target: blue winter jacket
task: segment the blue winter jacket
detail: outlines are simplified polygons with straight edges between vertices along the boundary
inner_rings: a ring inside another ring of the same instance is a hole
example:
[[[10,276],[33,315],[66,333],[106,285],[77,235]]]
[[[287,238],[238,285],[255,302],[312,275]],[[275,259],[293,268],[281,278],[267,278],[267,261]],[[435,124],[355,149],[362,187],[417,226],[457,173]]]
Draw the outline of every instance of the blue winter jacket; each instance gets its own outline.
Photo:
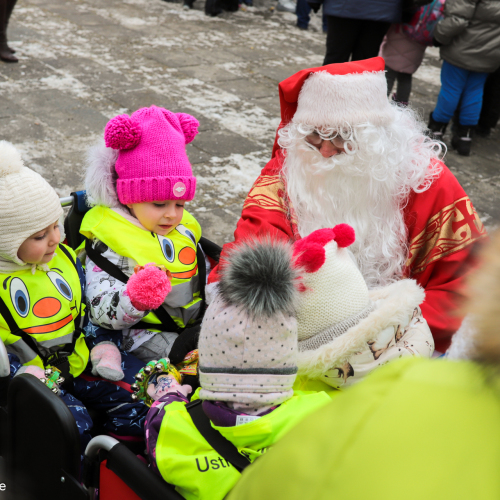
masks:
[[[335,16],[343,18],[378,21],[383,21],[393,23],[401,23],[401,17],[403,0],[324,0],[323,4],[324,14],[328,16]]]

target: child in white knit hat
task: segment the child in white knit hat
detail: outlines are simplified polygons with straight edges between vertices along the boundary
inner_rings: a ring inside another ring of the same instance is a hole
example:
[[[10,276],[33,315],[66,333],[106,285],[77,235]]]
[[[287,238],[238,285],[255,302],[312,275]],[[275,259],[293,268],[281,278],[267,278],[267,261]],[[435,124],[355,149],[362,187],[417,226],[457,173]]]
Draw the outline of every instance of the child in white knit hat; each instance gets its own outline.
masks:
[[[81,264],[72,250],[63,244],[59,222],[63,212],[56,192],[39,174],[24,166],[21,156],[13,145],[5,141],[0,141],[0,283],[0,336],[8,351],[12,375],[27,373],[40,379],[62,398],[76,419],[83,448],[91,438],[92,421],[87,411],[87,406],[109,410],[106,428],[118,434],[130,434],[126,421],[131,425],[135,423],[139,436],[142,430],[136,423],[144,418],[146,406],[140,402],[132,402],[128,392],[102,380],[100,386],[83,378],[90,357],[83,332],[85,279]],[[118,412],[112,413],[114,407],[120,407]]]
[[[425,293],[414,280],[404,279],[383,288],[369,291],[361,273],[347,250],[355,239],[354,229],[345,224],[341,224],[331,229],[320,229],[295,243],[294,249],[297,265],[304,267],[303,282],[305,289],[297,313],[299,354],[298,358],[299,376],[294,388],[298,390],[320,390],[329,391],[353,384],[381,365],[404,356],[431,357],[434,351],[434,341],[426,321],[422,316],[419,306],[425,298]]]
[[[297,371],[297,325],[294,313],[297,296],[297,270],[293,267],[291,247],[288,243],[259,242],[235,248],[222,268],[219,292],[207,308],[200,335],[199,344],[201,390],[193,396],[192,401],[198,398],[205,419],[209,421],[208,425],[236,447],[238,452],[250,463],[260,456],[303,417],[330,400],[324,392],[295,396],[292,389]],[[231,459],[215,450],[197,429],[186,406],[189,387],[180,385],[171,375],[160,375],[150,387],[150,393],[156,401],[149,412],[146,423],[147,452],[153,467],[187,499],[205,499],[216,500],[224,498],[240,477],[240,473],[232,464]]]

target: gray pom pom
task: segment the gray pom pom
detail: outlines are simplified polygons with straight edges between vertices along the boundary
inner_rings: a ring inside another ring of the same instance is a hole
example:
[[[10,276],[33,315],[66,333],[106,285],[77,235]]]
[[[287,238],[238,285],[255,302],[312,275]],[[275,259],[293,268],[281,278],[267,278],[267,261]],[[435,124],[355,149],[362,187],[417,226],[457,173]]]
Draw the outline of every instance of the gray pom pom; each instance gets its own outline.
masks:
[[[219,289],[221,296],[226,303],[237,306],[242,305],[252,317],[271,316],[278,312],[293,314],[298,296],[297,284],[298,272],[293,266],[291,244],[281,241],[272,241],[268,239],[257,241],[248,241],[231,250],[223,263],[219,285]]]

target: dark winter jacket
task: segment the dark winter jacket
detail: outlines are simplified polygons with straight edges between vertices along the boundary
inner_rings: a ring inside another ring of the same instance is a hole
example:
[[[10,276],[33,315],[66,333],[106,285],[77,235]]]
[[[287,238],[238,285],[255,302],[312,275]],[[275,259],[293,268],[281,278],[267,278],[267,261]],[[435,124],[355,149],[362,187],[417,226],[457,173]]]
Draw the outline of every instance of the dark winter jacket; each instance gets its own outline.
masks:
[[[443,59],[454,65],[467,70],[479,72],[494,72],[500,65],[500,0],[446,0],[443,20],[438,23],[434,32],[435,39],[442,44],[440,51]]]
[[[366,20],[390,22],[391,23],[401,23],[401,19],[403,4],[403,0],[324,0],[323,4],[324,14],[328,16],[335,16],[343,18]]]

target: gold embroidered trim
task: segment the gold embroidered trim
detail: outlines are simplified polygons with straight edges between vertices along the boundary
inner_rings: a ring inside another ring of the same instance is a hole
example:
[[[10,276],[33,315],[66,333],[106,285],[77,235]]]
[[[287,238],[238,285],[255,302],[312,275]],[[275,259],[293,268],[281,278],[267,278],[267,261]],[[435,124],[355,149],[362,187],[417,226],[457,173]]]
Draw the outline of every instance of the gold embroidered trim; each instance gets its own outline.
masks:
[[[486,231],[467,195],[444,208],[429,220],[424,230],[410,242],[408,259],[406,265],[410,270],[412,275],[420,273],[430,264],[453,253],[461,250],[475,241],[486,236]]]
[[[284,187],[279,175],[269,176],[261,175],[255,182],[246,199],[243,206],[243,209],[253,206],[257,206],[264,209],[279,211],[283,213],[287,213],[285,203],[283,198],[284,192]]]

